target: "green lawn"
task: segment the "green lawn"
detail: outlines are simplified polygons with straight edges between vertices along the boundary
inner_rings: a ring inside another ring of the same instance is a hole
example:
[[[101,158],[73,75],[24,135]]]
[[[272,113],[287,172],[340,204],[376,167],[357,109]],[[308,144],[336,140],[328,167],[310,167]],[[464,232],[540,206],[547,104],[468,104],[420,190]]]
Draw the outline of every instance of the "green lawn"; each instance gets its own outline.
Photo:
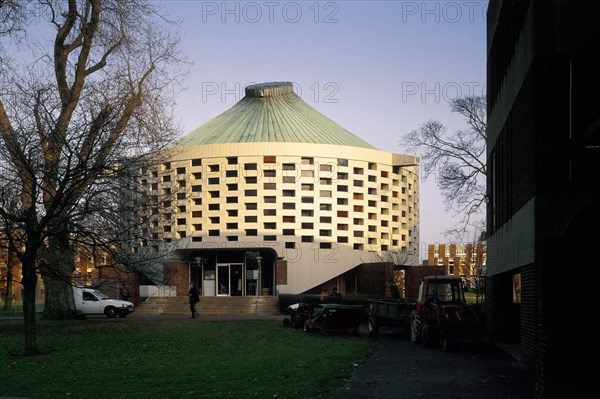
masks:
[[[177,321],[132,321],[125,319],[117,321],[86,320],[62,322],[38,321],[38,347],[46,353],[33,357],[24,357],[15,353],[23,349],[22,321],[0,321],[0,396],[43,398],[67,397],[72,398],[286,398],[328,397],[331,390],[340,385],[356,365],[368,357],[376,347],[377,342],[363,337],[335,336],[322,336],[284,327],[280,321],[207,321],[203,322]]]

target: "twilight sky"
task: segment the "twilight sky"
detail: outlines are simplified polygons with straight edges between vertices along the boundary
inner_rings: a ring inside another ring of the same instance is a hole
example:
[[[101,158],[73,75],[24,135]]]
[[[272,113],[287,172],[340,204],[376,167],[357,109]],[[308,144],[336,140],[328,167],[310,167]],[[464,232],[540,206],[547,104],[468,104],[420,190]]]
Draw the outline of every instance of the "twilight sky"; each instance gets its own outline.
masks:
[[[247,84],[276,81],[294,81],[296,92],[310,105],[342,126],[381,150],[398,153],[407,153],[399,144],[400,136],[430,119],[437,119],[453,130],[465,127],[462,120],[450,112],[447,101],[461,95],[485,95],[485,25],[487,1],[226,1],[169,0],[162,2],[173,18],[182,20],[184,37],[183,50],[193,62],[186,91],[179,95],[177,111],[185,134],[232,106],[243,97]],[[421,257],[427,256],[423,251],[428,243],[446,242],[443,232],[452,226],[454,221],[445,208],[434,180],[432,176],[425,181],[421,178],[420,203],[420,227]]]

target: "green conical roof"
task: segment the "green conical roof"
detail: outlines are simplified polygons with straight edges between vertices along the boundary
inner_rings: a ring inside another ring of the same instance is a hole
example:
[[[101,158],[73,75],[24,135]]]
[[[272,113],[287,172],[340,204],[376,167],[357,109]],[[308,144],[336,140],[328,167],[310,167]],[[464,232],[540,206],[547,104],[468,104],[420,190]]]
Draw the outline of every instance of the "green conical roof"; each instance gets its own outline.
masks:
[[[190,146],[211,144],[267,142],[306,143],[327,144],[377,149],[337,124],[311,107],[293,92],[292,82],[272,82],[248,86],[245,90],[245,97],[228,110],[192,131],[176,142],[174,146]]]

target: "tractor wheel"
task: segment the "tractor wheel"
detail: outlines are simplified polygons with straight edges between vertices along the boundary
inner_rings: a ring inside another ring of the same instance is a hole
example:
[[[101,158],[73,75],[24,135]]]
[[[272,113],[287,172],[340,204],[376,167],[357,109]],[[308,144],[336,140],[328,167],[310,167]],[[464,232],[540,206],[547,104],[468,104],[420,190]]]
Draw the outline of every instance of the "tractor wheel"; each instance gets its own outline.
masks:
[[[371,335],[377,335],[379,332],[379,323],[377,319],[373,316],[370,316],[368,320],[368,333]]]
[[[422,323],[421,316],[419,312],[413,309],[410,316],[410,338],[411,342],[416,343],[420,343],[422,334]]]

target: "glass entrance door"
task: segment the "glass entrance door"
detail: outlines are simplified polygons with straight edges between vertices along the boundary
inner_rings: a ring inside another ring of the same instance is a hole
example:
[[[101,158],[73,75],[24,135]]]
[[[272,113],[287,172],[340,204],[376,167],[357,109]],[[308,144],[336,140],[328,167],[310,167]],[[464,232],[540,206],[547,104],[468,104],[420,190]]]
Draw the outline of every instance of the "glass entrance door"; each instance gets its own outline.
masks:
[[[217,296],[230,296],[230,267],[227,263],[227,265],[217,265]]]

